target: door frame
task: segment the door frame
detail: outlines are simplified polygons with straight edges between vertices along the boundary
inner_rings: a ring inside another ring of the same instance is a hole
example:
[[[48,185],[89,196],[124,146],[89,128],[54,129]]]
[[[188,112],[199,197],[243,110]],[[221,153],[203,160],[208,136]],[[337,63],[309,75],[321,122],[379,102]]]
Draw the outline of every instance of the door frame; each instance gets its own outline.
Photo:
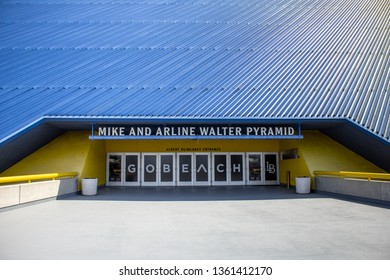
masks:
[[[229,153],[227,152],[218,152],[216,153],[212,153],[212,161],[211,159],[212,164],[211,168],[212,172],[212,185],[217,185],[215,186],[222,185],[228,185],[229,183],[229,170],[230,162]],[[216,181],[215,179],[216,175],[215,168],[215,156],[219,156],[217,155],[224,155],[226,158],[226,164],[225,168],[226,176],[226,180],[224,181]]]
[[[247,166],[246,173],[246,185],[264,185],[264,172],[263,161],[264,163],[263,157],[263,153],[261,152],[247,152],[246,155],[246,162]],[[249,158],[252,154],[253,155],[259,156],[260,160],[260,180],[258,180],[250,181],[250,176],[249,172],[250,172],[249,168],[250,166],[249,162]]]
[[[177,163],[177,173],[176,171],[177,176],[176,183],[177,186],[192,186],[194,183],[194,153],[177,153],[176,161]],[[191,168],[190,173],[189,171],[191,177],[191,181],[180,181],[180,174],[181,172],[180,167],[181,169],[180,160],[180,156],[191,156]]]
[[[118,153],[112,152],[114,153],[107,153],[106,156],[106,186],[123,186],[123,170],[124,166],[123,157],[123,153]],[[109,180],[110,176],[110,156],[120,156],[121,163],[120,164],[120,181],[118,182],[113,182]]]
[[[141,165],[142,163],[141,172],[141,186],[143,187],[154,186],[158,186],[159,184],[159,154],[157,153],[142,153],[142,158]],[[156,174],[156,181],[154,182],[149,182],[145,181],[145,156],[155,156],[156,158],[155,172]]]
[[[276,185],[280,184],[280,179],[279,175],[280,169],[279,171],[280,166],[279,159],[279,153],[277,152],[264,152],[263,155],[263,184],[266,185]],[[268,155],[275,155],[276,161],[275,171],[276,173],[276,180],[266,180],[266,171],[267,165],[266,167],[265,156]]]
[[[211,178],[212,174],[211,165],[211,158],[210,153],[194,153],[193,162],[193,171],[194,169],[193,176],[193,182],[195,186],[211,186]],[[207,156],[207,163],[208,167],[207,172],[208,180],[206,181],[196,181],[197,171],[197,163],[196,158],[198,155],[201,156]]]
[[[228,184],[231,185],[245,185],[246,181],[246,159],[245,152],[231,152],[233,153],[229,153],[228,158],[229,156],[228,175]],[[242,168],[241,166],[242,174],[242,180],[240,181],[232,181],[233,170],[232,169],[232,163],[231,156],[234,155],[240,155],[242,158]]]
[[[176,184],[176,157],[175,153],[158,153],[158,166],[157,170],[158,174],[157,175],[158,182],[158,186],[175,186]],[[168,156],[166,155],[172,156],[173,161],[172,162],[172,181],[162,182],[161,178],[162,174],[161,165],[161,157],[164,156]]]
[[[141,186],[141,154],[139,153],[123,153],[122,155],[123,169],[122,174],[123,172],[123,186]],[[130,182],[126,181],[127,164],[126,160],[126,156],[137,156],[137,167],[138,165],[137,172],[137,176],[138,180],[135,182]]]

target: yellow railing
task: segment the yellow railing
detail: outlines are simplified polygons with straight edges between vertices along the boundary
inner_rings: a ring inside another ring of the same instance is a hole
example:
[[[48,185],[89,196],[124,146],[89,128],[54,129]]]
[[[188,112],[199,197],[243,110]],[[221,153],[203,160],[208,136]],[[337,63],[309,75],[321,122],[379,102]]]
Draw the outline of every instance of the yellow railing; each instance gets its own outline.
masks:
[[[28,175],[12,176],[4,177],[0,177],[0,184],[11,183],[22,182],[26,182],[30,183],[33,181],[48,180],[46,179],[54,180],[58,178],[64,178],[68,177],[72,178],[78,176],[78,172],[66,172],[62,173],[52,173],[42,174]]]
[[[359,172],[339,171],[316,171],[315,170],[314,175],[319,176],[326,176],[342,178],[352,178],[365,179],[369,181],[374,180],[386,180],[384,181],[390,180],[390,174],[388,173],[379,173]]]

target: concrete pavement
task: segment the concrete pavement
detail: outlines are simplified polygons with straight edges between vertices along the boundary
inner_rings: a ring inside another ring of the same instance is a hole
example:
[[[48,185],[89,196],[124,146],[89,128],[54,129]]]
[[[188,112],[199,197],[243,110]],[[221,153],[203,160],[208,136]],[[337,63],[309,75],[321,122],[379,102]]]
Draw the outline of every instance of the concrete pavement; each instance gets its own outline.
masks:
[[[316,193],[305,195],[300,195],[281,187],[269,187],[204,188],[197,189],[187,188],[179,190],[171,189],[132,189],[106,188],[100,189],[97,196],[88,196],[74,195],[58,200],[53,200],[0,212],[0,259],[168,259],[385,259],[390,260],[390,209],[339,199]]]

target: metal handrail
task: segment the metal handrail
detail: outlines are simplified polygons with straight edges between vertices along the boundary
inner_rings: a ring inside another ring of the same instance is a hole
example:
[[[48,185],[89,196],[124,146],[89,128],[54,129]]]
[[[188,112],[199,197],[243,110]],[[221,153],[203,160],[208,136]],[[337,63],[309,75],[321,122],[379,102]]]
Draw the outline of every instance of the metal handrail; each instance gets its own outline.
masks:
[[[386,180],[384,181],[390,180],[390,174],[388,173],[380,173],[360,172],[339,171],[314,171],[314,175],[319,176],[326,176],[342,178],[352,178],[365,179],[369,181],[374,180]]]
[[[78,172],[66,172],[62,173],[50,173],[42,174],[26,175],[14,176],[0,177],[0,184],[9,183],[23,182],[28,181],[26,182],[30,183],[33,181],[37,181],[41,180],[50,179],[54,180],[57,178],[72,177],[70,178],[76,177],[78,176]]]

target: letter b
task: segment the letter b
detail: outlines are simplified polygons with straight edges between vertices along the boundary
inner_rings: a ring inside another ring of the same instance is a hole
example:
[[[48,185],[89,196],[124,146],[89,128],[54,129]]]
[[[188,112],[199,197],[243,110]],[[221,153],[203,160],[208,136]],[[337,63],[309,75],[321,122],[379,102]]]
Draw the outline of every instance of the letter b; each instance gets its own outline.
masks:
[[[163,173],[170,173],[171,169],[169,164],[164,164],[163,167]]]

